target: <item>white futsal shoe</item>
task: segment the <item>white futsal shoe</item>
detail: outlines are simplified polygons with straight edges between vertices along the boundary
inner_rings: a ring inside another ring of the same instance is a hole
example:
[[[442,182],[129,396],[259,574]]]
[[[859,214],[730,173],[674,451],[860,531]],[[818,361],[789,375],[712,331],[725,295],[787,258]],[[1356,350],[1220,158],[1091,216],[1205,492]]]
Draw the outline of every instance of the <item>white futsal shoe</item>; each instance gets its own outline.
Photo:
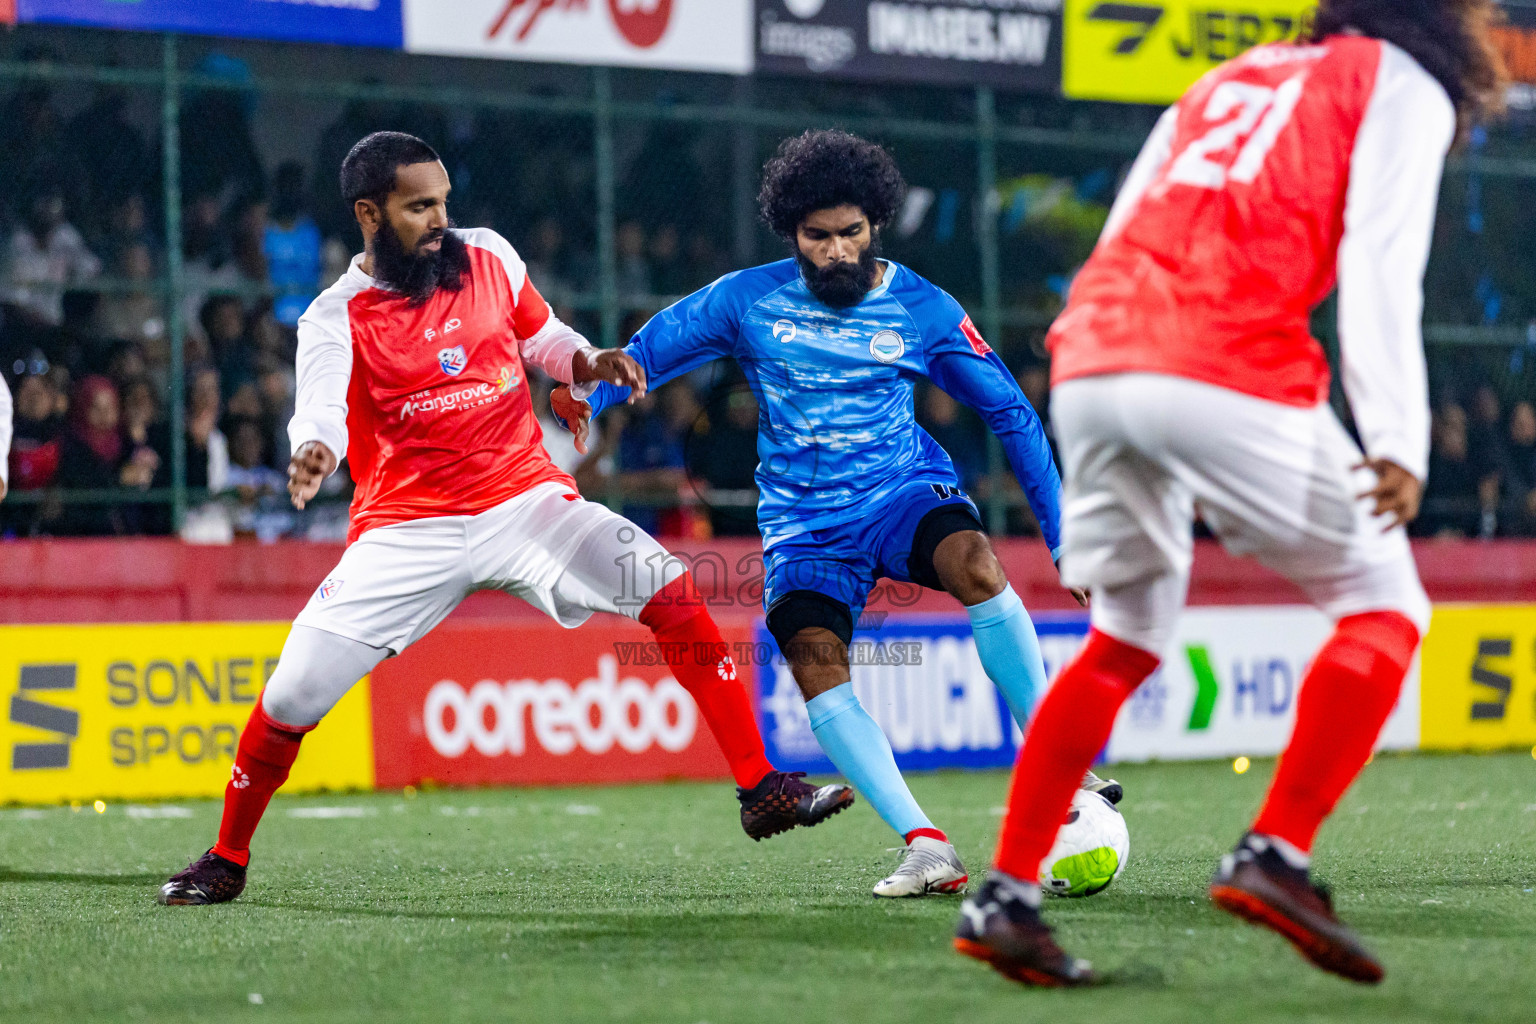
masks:
[[[954,894],[962,891],[968,879],[967,873],[952,844],[934,838],[919,836],[903,850],[903,861],[895,872],[878,883],[873,890],[873,896],[884,898],[919,897],[931,894]]]

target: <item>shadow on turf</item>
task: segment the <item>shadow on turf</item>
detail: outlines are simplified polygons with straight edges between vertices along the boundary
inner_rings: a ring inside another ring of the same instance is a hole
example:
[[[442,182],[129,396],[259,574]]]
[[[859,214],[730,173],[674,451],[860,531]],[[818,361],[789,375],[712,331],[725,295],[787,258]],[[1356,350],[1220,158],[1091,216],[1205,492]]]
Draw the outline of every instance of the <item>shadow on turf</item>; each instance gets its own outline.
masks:
[[[136,886],[151,885],[157,887],[165,880],[162,874],[96,874],[65,872],[46,872],[22,871],[0,868],[0,883],[13,882],[55,882],[97,885]]]

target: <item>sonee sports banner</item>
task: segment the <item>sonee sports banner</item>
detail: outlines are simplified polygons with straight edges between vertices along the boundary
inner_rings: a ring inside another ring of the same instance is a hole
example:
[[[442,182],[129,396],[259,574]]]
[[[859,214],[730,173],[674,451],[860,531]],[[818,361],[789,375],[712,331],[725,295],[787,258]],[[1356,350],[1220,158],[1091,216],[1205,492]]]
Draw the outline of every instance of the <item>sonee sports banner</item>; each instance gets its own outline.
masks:
[[[1060,90],[1062,62],[1062,0],[758,0],[756,32],[757,67],[764,72],[901,83],[988,84],[1004,89],[1055,92]]]
[[[220,795],[231,776],[239,737],[263,686],[275,667],[290,627],[287,623],[0,627],[0,690],[8,710],[0,724],[0,803],[42,803],[98,799],[147,799]],[[294,792],[371,788],[374,778],[368,680],[353,688],[316,731],[307,736],[287,787]]]

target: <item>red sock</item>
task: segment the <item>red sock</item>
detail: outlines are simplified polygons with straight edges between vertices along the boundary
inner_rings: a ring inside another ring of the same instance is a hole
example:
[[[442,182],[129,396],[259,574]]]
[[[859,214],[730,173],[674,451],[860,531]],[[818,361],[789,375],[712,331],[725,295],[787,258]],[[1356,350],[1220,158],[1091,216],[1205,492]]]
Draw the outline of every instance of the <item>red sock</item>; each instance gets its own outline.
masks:
[[[1022,881],[1037,881],[1040,863],[1049,852],[1084,775],[1107,742],[1121,705],[1158,665],[1158,657],[1092,629],[1080,654],[1067,666],[1041,702],[1029,726],[1013,774],[1008,804],[994,861],[998,869]]]
[[[918,828],[909,832],[903,837],[906,844],[911,845],[915,838],[924,837],[935,839],[941,842],[948,842],[947,834],[941,830],[936,828]]]
[[[1296,724],[1253,830],[1282,839],[1309,853],[1318,829],[1369,759],[1381,731],[1396,704],[1407,671],[1420,639],[1417,627],[1398,612],[1373,612],[1342,618],[1310,667],[1299,690]]]
[[[638,619],[653,631],[677,680],[695,700],[709,728],[726,757],[737,785],[750,790],[774,769],[766,757],[764,746],[748,694],[714,621],[705,608],[690,575],[685,573],[653,596]]]
[[[224,809],[217,843],[213,847],[213,853],[244,866],[249,862],[249,844],[273,794],[286,780],[299,751],[301,740],[314,726],[291,726],[278,722],[266,714],[259,699],[241,736],[230,782],[226,788]]]

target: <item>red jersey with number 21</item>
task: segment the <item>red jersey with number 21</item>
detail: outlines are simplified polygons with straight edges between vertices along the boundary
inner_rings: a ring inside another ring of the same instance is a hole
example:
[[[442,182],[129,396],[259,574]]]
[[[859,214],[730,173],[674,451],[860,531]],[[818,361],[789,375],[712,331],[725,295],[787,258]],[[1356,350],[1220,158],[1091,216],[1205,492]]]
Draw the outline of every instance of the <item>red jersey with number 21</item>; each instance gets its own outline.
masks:
[[[1310,333],[1310,313],[1334,288],[1354,145],[1373,95],[1384,54],[1380,40],[1342,35],[1316,45],[1277,45],[1257,48],[1209,73],[1176,104],[1176,126],[1167,158],[1121,230],[1105,238],[1075,280],[1066,309],[1049,334],[1055,382],[1108,373],[1151,372],[1187,377],[1291,405],[1312,406],[1327,398],[1330,377],[1325,353]]]

